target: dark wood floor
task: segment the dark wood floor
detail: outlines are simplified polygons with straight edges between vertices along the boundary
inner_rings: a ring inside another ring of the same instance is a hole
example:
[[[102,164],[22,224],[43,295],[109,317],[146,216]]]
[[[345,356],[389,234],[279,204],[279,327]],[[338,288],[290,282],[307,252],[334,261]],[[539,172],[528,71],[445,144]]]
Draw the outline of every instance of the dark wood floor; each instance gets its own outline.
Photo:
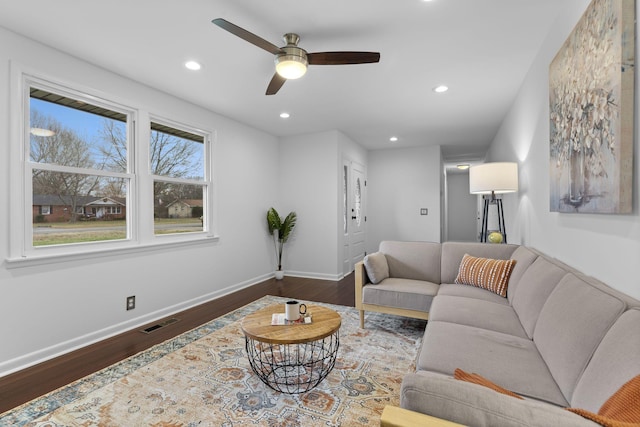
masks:
[[[354,273],[339,281],[330,281],[285,277],[281,282],[271,279],[185,311],[171,316],[181,320],[147,335],[139,331],[145,326],[119,335],[10,375],[0,378],[0,413],[15,407],[108,366],[232,311],[266,295],[284,296],[306,301],[314,301],[351,306],[355,306],[354,287]],[[148,326],[160,323],[156,321]]]

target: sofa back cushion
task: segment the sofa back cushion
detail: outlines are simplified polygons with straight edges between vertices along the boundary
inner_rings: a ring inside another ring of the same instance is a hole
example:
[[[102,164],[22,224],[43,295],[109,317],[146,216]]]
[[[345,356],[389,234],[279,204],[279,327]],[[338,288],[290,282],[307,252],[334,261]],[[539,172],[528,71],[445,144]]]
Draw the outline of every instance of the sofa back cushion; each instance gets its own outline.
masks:
[[[531,249],[524,246],[518,246],[512,254],[510,258],[516,261],[516,263],[512,272],[507,291],[507,299],[511,302],[520,280],[531,264],[539,257],[539,253]]]
[[[594,412],[598,412],[603,403],[611,396],[624,384],[632,378],[640,373],[640,309],[636,308],[624,312],[607,333],[601,342],[575,388],[571,402],[571,407],[584,409]]]
[[[606,333],[625,310],[627,304],[611,289],[599,288],[569,272],[561,280],[550,294],[540,312],[534,331],[533,338],[538,350],[567,401],[571,402],[573,393],[577,383],[597,347]]]
[[[442,242],[441,281],[436,283],[454,283],[457,276],[462,259],[465,254],[476,257],[499,259],[505,260],[509,259],[518,246],[509,244],[497,244],[470,242]]]
[[[525,271],[517,285],[516,291],[511,294],[511,303],[518,316],[523,327],[530,338],[533,336],[536,323],[541,310],[550,294],[558,283],[568,272],[545,257],[538,257],[529,268]]]
[[[422,280],[438,284],[440,283],[440,267],[441,243],[430,242],[382,241],[379,247],[379,251],[385,254],[386,259],[389,271],[389,277],[418,280]]]

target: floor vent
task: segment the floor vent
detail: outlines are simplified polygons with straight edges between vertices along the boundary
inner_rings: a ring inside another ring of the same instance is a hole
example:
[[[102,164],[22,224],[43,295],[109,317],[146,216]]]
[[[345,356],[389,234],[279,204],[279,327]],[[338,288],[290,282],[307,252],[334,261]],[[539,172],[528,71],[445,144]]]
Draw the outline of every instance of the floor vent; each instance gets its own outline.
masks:
[[[173,324],[179,321],[181,319],[175,318],[170,318],[159,323],[141,330],[141,332],[148,334],[166,326]]]

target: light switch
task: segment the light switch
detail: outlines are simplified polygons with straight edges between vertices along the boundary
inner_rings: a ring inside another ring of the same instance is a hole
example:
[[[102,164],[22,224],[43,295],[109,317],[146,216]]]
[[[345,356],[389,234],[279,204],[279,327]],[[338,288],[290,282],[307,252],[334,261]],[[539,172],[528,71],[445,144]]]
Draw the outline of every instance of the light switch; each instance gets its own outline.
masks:
[[[428,215],[428,209],[426,208],[421,208],[420,211],[420,215]]]

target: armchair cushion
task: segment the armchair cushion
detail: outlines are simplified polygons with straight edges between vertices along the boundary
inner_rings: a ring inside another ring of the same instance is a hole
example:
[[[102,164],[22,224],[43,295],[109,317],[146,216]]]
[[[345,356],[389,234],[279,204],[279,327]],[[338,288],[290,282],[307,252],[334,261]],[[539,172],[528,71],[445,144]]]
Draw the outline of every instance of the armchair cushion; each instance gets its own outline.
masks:
[[[368,276],[371,281],[371,283],[376,284],[389,277],[389,269],[388,264],[386,258],[384,254],[380,252],[374,252],[376,253],[369,254],[364,257],[364,265]]]

